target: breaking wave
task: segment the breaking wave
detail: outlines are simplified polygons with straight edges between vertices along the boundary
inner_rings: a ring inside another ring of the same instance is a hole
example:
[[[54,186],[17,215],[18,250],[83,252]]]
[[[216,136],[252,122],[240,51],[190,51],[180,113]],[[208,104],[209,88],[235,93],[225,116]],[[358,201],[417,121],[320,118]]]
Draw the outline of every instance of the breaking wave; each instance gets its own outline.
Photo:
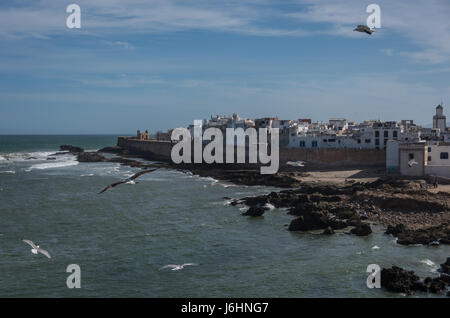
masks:
[[[38,170],[42,170],[56,168],[60,168],[78,165],[78,161],[74,160],[66,160],[62,161],[49,163],[36,164],[31,166],[29,170],[34,170],[34,169]]]

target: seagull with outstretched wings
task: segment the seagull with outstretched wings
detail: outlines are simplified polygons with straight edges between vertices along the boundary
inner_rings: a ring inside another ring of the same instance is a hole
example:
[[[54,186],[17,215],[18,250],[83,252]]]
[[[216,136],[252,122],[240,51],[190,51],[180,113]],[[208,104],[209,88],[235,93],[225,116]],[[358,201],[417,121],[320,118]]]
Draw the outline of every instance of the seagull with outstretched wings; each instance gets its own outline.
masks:
[[[108,190],[121,184],[122,184],[134,181],[137,178],[144,174],[152,172],[158,169],[150,169],[148,170],[140,171],[127,179],[122,181],[120,181],[113,183],[106,187],[101,191],[98,193],[100,194]]]
[[[408,162],[408,165],[411,169],[414,165],[418,165],[418,162],[413,159]]]
[[[186,266],[197,266],[200,264],[194,263],[186,263],[182,264],[179,264],[181,265],[175,264],[170,264],[162,267],[161,269],[165,269],[169,268],[173,271],[181,270],[182,269]]]
[[[31,240],[21,240],[26,243],[32,247],[31,251],[33,254],[37,254],[40,253],[46,256],[47,258],[51,258],[51,256],[48,251],[45,250],[40,248],[39,245],[35,245]]]

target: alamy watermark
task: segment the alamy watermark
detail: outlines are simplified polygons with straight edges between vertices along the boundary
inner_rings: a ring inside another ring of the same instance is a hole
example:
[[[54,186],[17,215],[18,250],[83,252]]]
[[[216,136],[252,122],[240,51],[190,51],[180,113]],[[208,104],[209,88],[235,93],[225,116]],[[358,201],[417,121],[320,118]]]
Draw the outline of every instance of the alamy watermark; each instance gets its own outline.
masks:
[[[172,140],[178,142],[172,147],[171,156],[172,161],[177,164],[184,163],[224,163],[229,164],[238,163],[246,163],[246,157],[248,157],[248,163],[267,165],[260,168],[261,174],[274,174],[278,172],[279,166],[279,128],[259,128],[258,131],[253,127],[245,128],[226,128],[226,138],[224,138],[222,130],[212,127],[203,130],[202,124],[202,120],[194,120],[193,133],[187,128],[178,128],[174,129],[171,136]],[[225,159],[224,156],[224,148],[225,150]]]
[[[66,271],[67,273],[71,273],[67,278],[66,282],[67,288],[71,289],[76,288],[78,289],[81,288],[81,270],[79,265],[77,264],[71,264],[67,266]]]
[[[370,29],[379,28],[381,28],[381,9],[379,5],[377,4],[371,4],[367,6],[366,11],[368,13],[370,13],[366,21],[367,25]]]
[[[369,289],[377,288],[377,289],[381,288],[381,269],[379,265],[375,264],[370,264],[365,271],[371,274],[367,277],[366,284]]]
[[[76,28],[81,28],[81,9],[79,5],[77,4],[71,4],[67,6],[66,11],[66,12],[71,14],[66,18],[66,24],[67,28],[71,29]]]

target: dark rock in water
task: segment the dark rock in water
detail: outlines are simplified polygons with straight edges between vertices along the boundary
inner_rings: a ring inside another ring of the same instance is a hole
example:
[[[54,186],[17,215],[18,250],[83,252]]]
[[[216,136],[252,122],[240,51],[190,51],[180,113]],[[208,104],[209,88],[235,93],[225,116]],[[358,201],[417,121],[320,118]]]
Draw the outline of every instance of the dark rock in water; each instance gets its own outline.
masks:
[[[435,278],[427,277],[421,282],[418,276],[412,271],[407,271],[401,268],[394,266],[390,269],[383,269],[381,272],[381,285],[391,291],[406,293],[410,295],[416,291],[433,293],[438,294],[445,292],[450,285],[450,276],[442,272],[442,266],[450,262],[449,258],[446,263],[441,265],[441,272],[440,276]]]
[[[110,147],[105,147],[97,151],[100,152],[109,153],[118,154],[122,154],[124,151],[124,149],[118,146],[114,146]]]
[[[237,200],[233,200],[230,204],[232,206],[237,206],[235,205],[239,204],[241,203]]]
[[[77,160],[80,162],[100,162],[105,161],[105,158],[103,156],[96,152],[84,152],[79,154],[78,155]]]
[[[68,151],[60,151],[62,152],[57,152],[50,155],[51,156],[57,156],[70,154],[70,152]]]
[[[55,160],[57,159],[53,157],[49,157],[45,160]]]
[[[30,157],[26,158],[26,160],[36,160],[39,158],[33,157]]]
[[[322,234],[327,235],[331,235],[336,233],[334,231],[330,226],[326,228]]]
[[[442,264],[441,265],[440,272],[446,274],[450,275],[450,257],[448,258],[447,258],[446,262]]]
[[[68,151],[72,153],[76,154],[84,152],[84,150],[83,148],[70,145],[61,145],[60,147],[60,151]]]
[[[352,234],[354,234],[358,236],[366,236],[372,233],[372,231],[370,225],[366,223],[360,223],[354,228],[349,232]]]
[[[242,214],[242,215],[246,216],[250,216],[255,217],[262,216],[266,210],[268,210],[269,209],[263,206],[253,206],[246,210],[248,211]]]
[[[291,221],[288,230],[293,231],[306,231],[324,229],[329,226],[328,222],[328,218],[323,214],[318,212],[314,212],[310,213],[307,213]]]
[[[396,236],[400,233],[404,232],[406,229],[404,224],[397,224],[395,227],[390,225],[388,227],[385,233],[386,234],[391,234],[395,236]]]
[[[450,297],[450,291],[448,291],[446,296],[449,297]]]
[[[386,288],[388,290],[394,292],[405,293],[409,295],[414,294],[415,289],[420,279],[413,271],[407,271],[398,267],[394,266],[389,269],[383,268],[381,272],[381,286]]]
[[[429,287],[429,291],[433,293],[440,293],[445,290],[446,290],[447,283],[439,277],[433,279]]]

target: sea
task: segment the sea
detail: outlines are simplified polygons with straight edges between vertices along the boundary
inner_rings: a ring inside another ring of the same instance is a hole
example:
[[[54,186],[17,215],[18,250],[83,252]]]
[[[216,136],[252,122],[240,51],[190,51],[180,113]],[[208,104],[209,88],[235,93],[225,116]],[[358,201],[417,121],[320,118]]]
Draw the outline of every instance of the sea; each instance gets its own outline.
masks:
[[[97,193],[107,185],[125,179],[140,170],[115,163],[78,163],[71,154],[54,156],[62,143],[79,146],[89,150],[115,145],[117,136],[84,136],[0,136],[0,297],[369,297],[441,297],[422,293],[410,296],[388,292],[383,289],[367,288],[368,266],[375,263],[382,268],[394,265],[413,270],[421,277],[438,276],[437,269],[450,255],[450,247],[403,246],[398,244],[392,236],[383,234],[384,228],[375,224],[373,234],[367,237],[357,237],[340,232],[331,236],[322,235],[318,232],[288,232],[287,227],[292,218],[285,209],[272,209],[259,218],[241,216],[246,207],[230,205],[230,200],[269,193],[280,189],[261,186],[241,186],[176,170],[163,169],[141,176],[136,184],[123,184],[101,194]],[[50,253],[51,260],[41,254],[35,255],[23,239],[31,240]],[[72,264],[78,265],[80,288],[69,288],[73,273],[70,269]],[[174,271],[165,265],[185,263],[199,264]]]

